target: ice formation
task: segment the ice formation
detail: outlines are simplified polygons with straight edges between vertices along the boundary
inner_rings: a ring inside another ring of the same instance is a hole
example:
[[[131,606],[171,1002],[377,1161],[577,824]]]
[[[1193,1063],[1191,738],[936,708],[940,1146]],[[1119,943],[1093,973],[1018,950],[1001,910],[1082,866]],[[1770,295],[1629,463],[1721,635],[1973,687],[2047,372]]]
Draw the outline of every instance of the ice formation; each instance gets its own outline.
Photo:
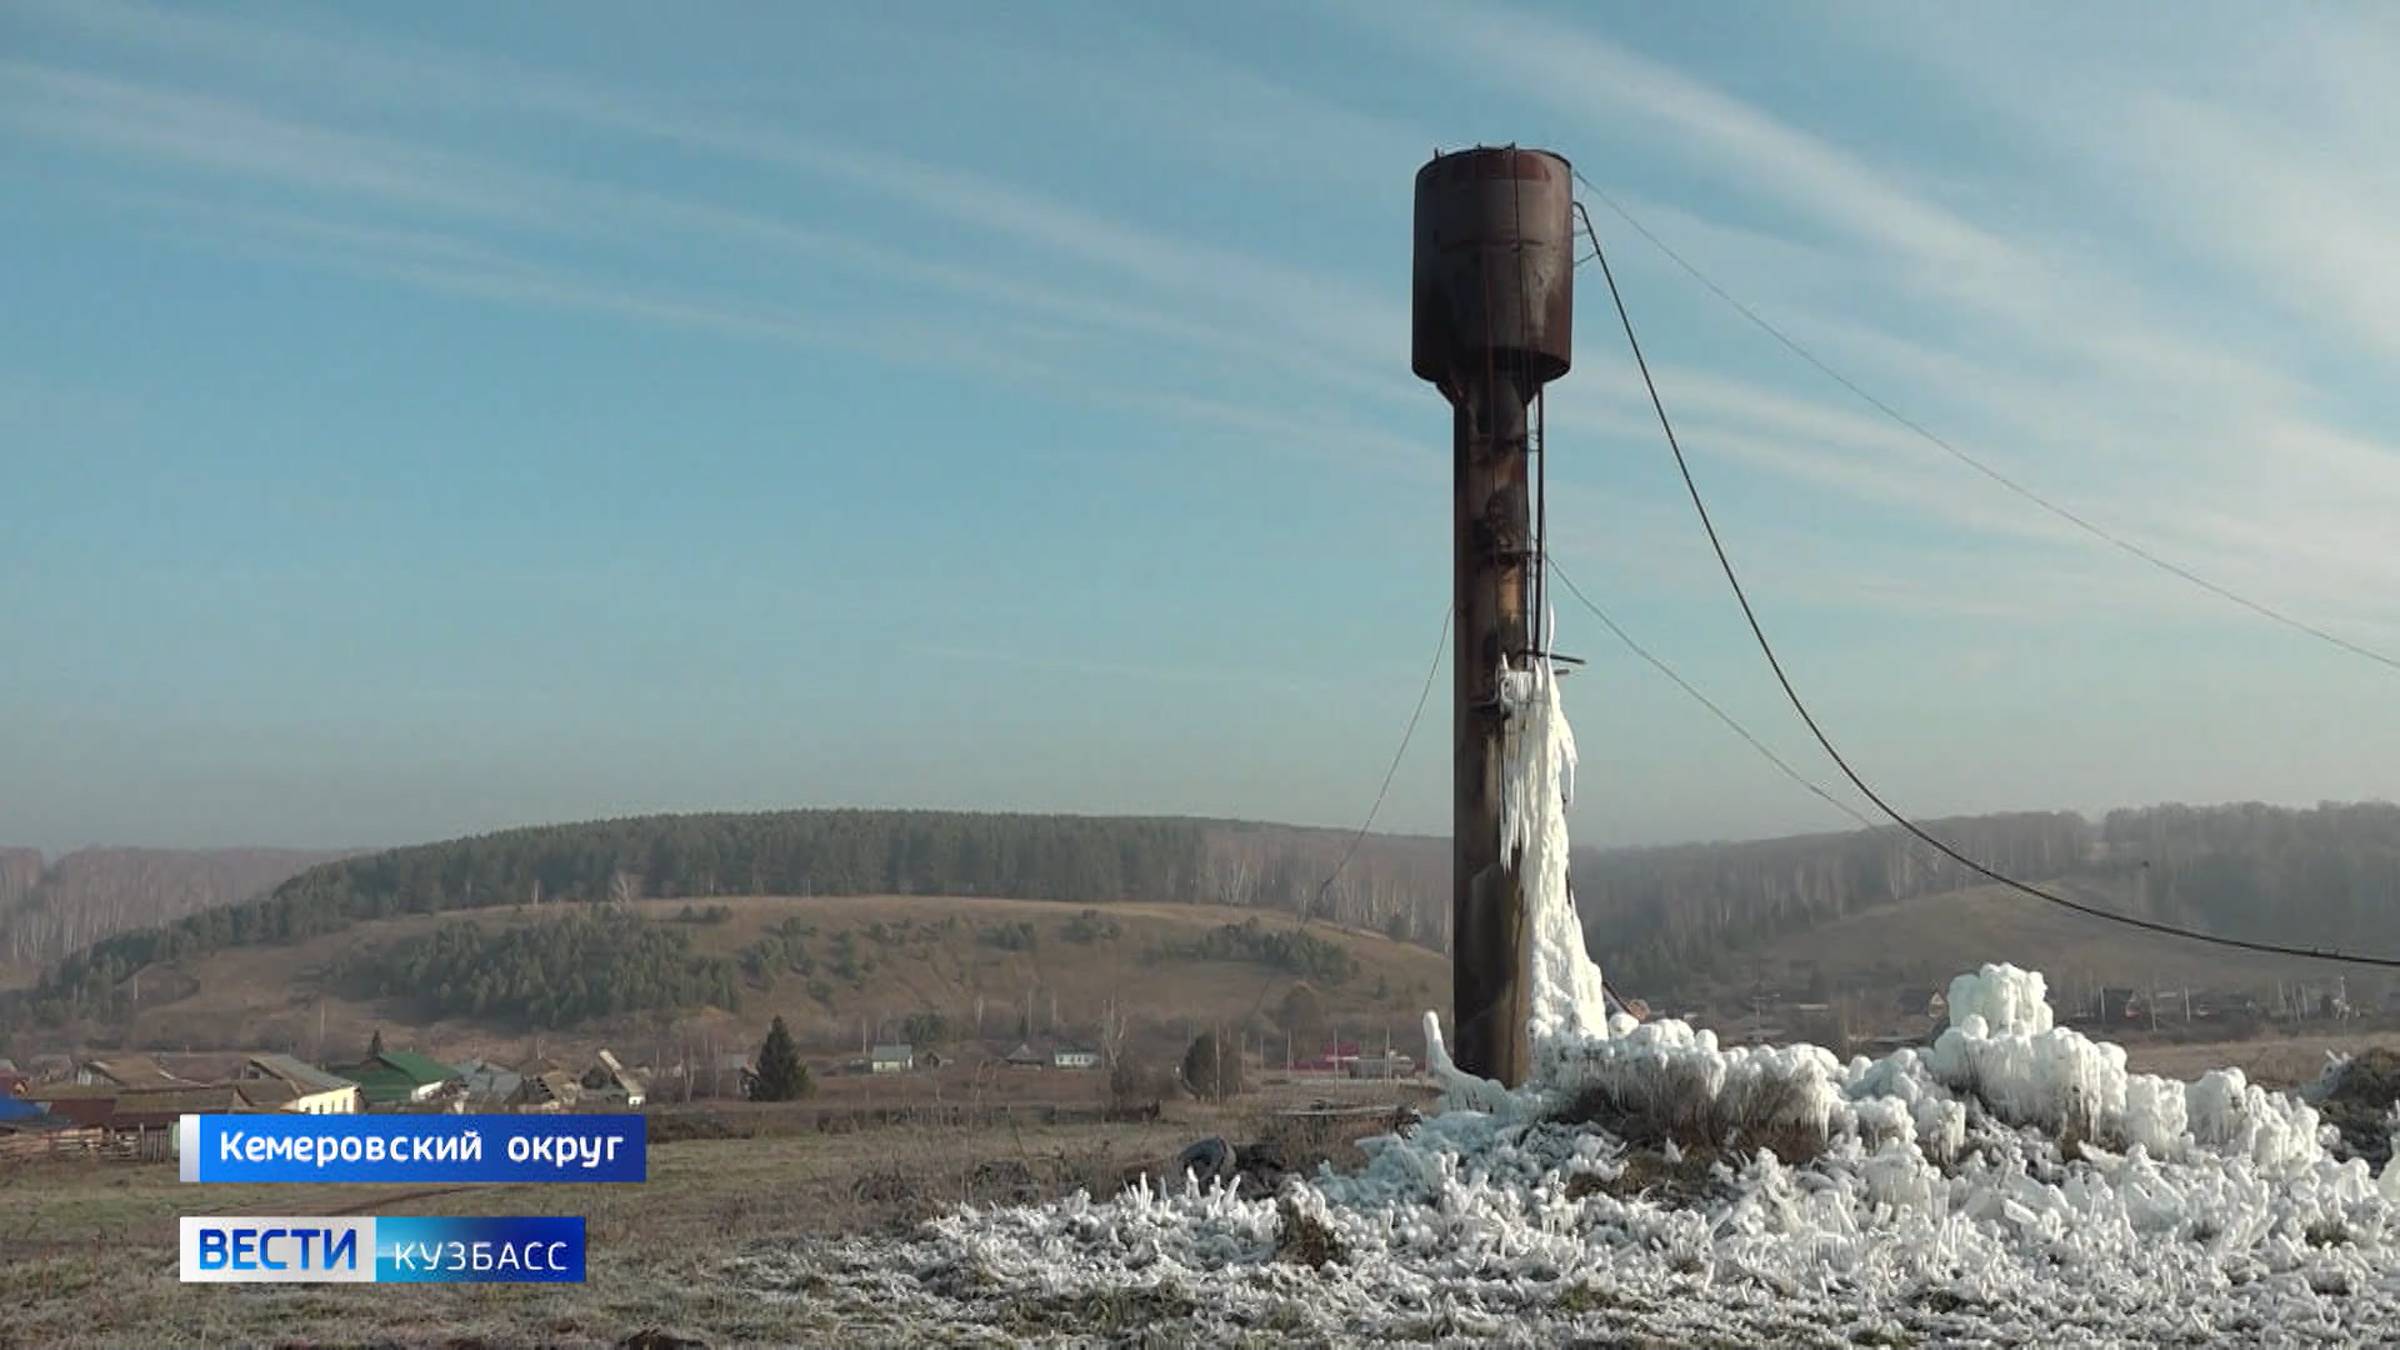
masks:
[[[1517,854],[1520,882],[1527,899],[1524,960],[1531,992],[1530,1032],[1536,1047],[1607,1035],[1610,1030],[1602,972],[1589,955],[1568,883],[1569,849],[1564,807],[1572,800],[1576,753],[1572,732],[1560,706],[1556,673],[1547,658],[1534,657],[1525,669],[1502,672],[1501,701],[1506,713],[1501,828],[1502,852]]]
[[[1552,1343],[1578,1337],[1742,1344],[2349,1342],[2400,1329],[2400,1165],[2341,1158],[2312,1106],[2221,1069],[2188,1083],[2128,1071],[2125,1051],[2055,1024],[2041,974],[1993,963],[1953,981],[1948,1025],[1931,1045],[1845,1061],[1820,1046],[1730,1046],[1678,1020],[1606,1019],[1600,971],[1585,953],[1567,886],[1565,813],[1575,749],[1547,669],[1509,673],[1507,840],[1520,854],[1528,891],[1536,1076],[1514,1090],[1458,1072],[1427,1015],[1428,1061],[1445,1089],[1443,1108],[1409,1132],[1366,1141],[1366,1166],[1290,1182],[1278,1198],[1195,1181],[1099,1199],[951,1214],[896,1246],[859,1238],[807,1252],[744,1256],[735,1273],[769,1297],[851,1300],[862,1316],[1025,1326],[1029,1309],[1112,1307],[1146,1297],[1207,1340],[1301,1333],[1328,1339]],[[1705,1152],[1630,1140],[1566,1109],[1596,1095],[1619,1119],[1694,1122],[1715,1135]],[[1309,1269],[1277,1257],[1284,1224],[1306,1221],[1328,1236],[1333,1262]]]

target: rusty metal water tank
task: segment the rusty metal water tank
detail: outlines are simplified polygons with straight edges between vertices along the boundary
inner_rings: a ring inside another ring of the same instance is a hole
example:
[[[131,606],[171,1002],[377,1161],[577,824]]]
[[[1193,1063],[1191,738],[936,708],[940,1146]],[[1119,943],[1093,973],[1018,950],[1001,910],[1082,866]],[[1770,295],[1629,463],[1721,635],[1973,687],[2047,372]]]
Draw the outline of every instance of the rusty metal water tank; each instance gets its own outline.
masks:
[[[1571,165],[1552,152],[1513,147],[1483,147],[1438,155],[1419,171],[1415,185],[1412,366],[1415,373],[1452,393],[1487,368],[1516,379],[1521,397],[1567,372],[1570,365],[1575,243]]]

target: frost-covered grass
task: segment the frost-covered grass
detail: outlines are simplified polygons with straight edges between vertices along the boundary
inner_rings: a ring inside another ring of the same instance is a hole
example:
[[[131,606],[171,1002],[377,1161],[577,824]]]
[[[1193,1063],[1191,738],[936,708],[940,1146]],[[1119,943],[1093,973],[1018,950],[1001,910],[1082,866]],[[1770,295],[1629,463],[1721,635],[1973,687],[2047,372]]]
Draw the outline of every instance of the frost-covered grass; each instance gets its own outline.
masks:
[[[1170,1156],[1193,1134],[1237,1129],[1236,1120],[1189,1106],[1168,1123],[1028,1125],[1020,1130],[900,1127],[852,1134],[783,1133],[660,1144],[651,1149],[651,1180],[643,1186],[557,1185],[464,1188],[427,1194],[414,1188],[331,1185],[203,1187],[179,1185],[172,1165],[53,1163],[0,1167],[0,1349],[112,1350],[195,1345],[371,1346],[386,1350],[469,1346],[611,1347],[641,1328],[663,1325],[716,1346],[872,1344],[845,1329],[861,1315],[828,1301],[764,1301],[728,1264],[748,1249],[788,1253],[828,1237],[912,1232],[923,1217],[1025,1196],[1047,1200],[1082,1189],[1109,1195],[1125,1172]],[[176,1215],[195,1213],[571,1214],[587,1218],[591,1281],[580,1286],[186,1286],[176,1283]]]

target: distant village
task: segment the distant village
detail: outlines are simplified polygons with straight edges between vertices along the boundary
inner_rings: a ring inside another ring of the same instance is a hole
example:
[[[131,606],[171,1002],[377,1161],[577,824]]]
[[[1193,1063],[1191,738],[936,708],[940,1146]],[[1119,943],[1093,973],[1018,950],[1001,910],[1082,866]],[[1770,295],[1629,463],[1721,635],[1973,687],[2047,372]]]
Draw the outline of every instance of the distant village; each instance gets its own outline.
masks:
[[[385,1049],[378,1037],[355,1061],[318,1065],[286,1053],[111,1054],[81,1059],[55,1053],[0,1061],[0,1159],[63,1152],[152,1159],[170,1156],[177,1119],[185,1114],[419,1112],[483,1113],[640,1111],[670,1104],[748,1102],[758,1091],[759,1069],[752,1052],[714,1052],[663,1064],[627,1063],[606,1047],[566,1061],[539,1054],[511,1063],[483,1057],[454,1061],[412,1049]],[[2051,991],[2062,1021],[2110,1036],[2242,1038],[2274,1025],[2400,1019],[2400,987],[2378,1000],[2354,1001],[2346,981],[2280,984],[2268,998],[2240,991],[2070,982]],[[1715,1029],[1728,1044],[1804,1041],[1860,1051],[1922,1043],[1947,1024],[1946,994],[1939,987],[1902,987],[1880,997],[1816,999],[1761,985],[1713,1017],[1694,1010],[1677,1014]],[[816,1060],[804,1067],[813,1080],[920,1078],[919,1093],[939,1098],[942,1083],[1004,1075],[1113,1075],[1116,1057],[1096,1043],[1040,1037],[927,1048],[904,1041],[862,1037],[857,1054]],[[1243,1036],[1236,1052],[1249,1071],[1356,1079],[1408,1079],[1419,1073],[1417,1060],[1386,1043],[1379,1052],[1331,1035],[1312,1051],[1286,1037]],[[1641,1021],[1653,1014],[1641,999],[1619,1004]],[[1104,1095],[1099,1085],[1079,1091],[1062,1086],[1056,1097]],[[1170,1075],[1166,1090],[1195,1090]]]
[[[165,1157],[177,1119],[186,1114],[535,1111],[640,1109],[650,1097],[647,1078],[602,1049],[589,1064],[568,1065],[537,1057],[510,1068],[479,1059],[455,1065],[416,1051],[375,1048],[358,1062],[322,1068],[285,1053],[256,1053],[228,1063],[226,1056],[186,1056],[175,1070],[148,1054],[125,1054],[77,1061],[58,1055],[35,1057],[23,1065],[0,1058],[0,1157],[36,1152],[94,1151]],[[217,1072],[203,1072],[196,1063],[219,1060]]]
[[[411,1049],[386,1049],[378,1039],[354,1061],[321,1065],[281,1052],[162,1055],[127,1053],[80,1059],[54,1053],[0,1062],[0,1159],[59,1153],[157,1159],[171,1156],[176,1121],[185,1114],[419,1112],[483,1113],[640,1111],[670,1104],[749,1101],[758,1090],[759,1069],[751,1052],[712,1053],[665,1064],[627,1063],[606,1047],[567,1061],[539,1054],[511,1063],[483,1057],[455,1061]],[[2271,997],[2199,988],[2069,984],[2052,992],[2063,1021],[2104,1033],[2244,1037],[2276,1024],[2343,1022],[2400,1015],[2400,992],[2367,1005],[2353,1001],[2345,982],[2280,985]],[[1947,1023],[1946,994],[1936,987],[1897,988],[1880,1002],[1858,998],[1817,1001],[1761,986],[1728,1015],[1687,1017],[1714,1027],[1729,1044],[1804,1040],[1859,1051],[1922,1042]],[[816,1060],[806,1070],[818,1079],[923,1077],[926,1094],[963,1076],[1111,1073],[1114,1057],[1098,1045],[1069,1039],[1029,1038],[926,1049],[904,1040],[866,1041],[854,1055]],[[1354,1079],[1407,1079],[1420,1072],[1417,1061],[1387,1044],[1378,1052],[1332,1036],[1311,1052],[1281,1037],[1242,1038],[1238,1054],[1251,1070]],[[1652,1010],[1633,999],[1623,1009],[1644,1020]],[[1079,1095],[1102,1096],[1097,1084]]]
[[[753,1055],[731,1051],[662,1066],[626,1063],[608,1048],[571,1062],[540,1055],[511,1063],[481,1057],[455,1062],[410,1049],[385,1049],[378,1038],[356,1061],[322,1066],[282,1052],[164,1055],[128,1053],[81,1059],[55,1054],[0,1060],[0,1159],[77,1153],[159,1160],[171,1156],[177,1120],[187,1114],[519,1113],[639,1111],[672,1103],[749,1101],[759,1089],[760,1071]],[[814,1075],[876,1079],[977,1069],[1007,1074],[1102,1074],[1113,1066],[1099,1047],[1069,1040],[1027,1039],[1008,1047],[922,1049],[905,1041],[874,1042],[857,1055],[810,1065]],[[1352,1041],[1330,1040],[1314,1055],[1298,1056],[1282,1045],[1283,1072],[1352,1078],[1406,1078],[1417,1071],[1414,1059],[1397,1051],[1368,1052]],[[1255,1064],[1263,1058],[1261,1046],[1247,1053]]]
[[[2285,982],[2268,993],[2163,984],[2138,987],[2072,979],[2052,986],[2049,998],[2060,1021],[2093,1034],[2119,1039],[2151,1033],[2164,1037],[2235,1041],[2270,1029],[2313,1023],[2393,1022],[2400,1019],[2400,985],[2376,999],[2355,999],[2346,979],[2318,982]],[[1926,1042],[1948,1024],[1947,990],[1931,985],[1901,986],[1885,996],[1810,997],[1807,993],[1761,984],[1733,996],[1714,1014],[1695,1009],[1671,1014],[1715,1030],[1727,1044],[1776,1044],[1802,1040],[1837,1048],[1882,1051]],[[1626,1009],[1645,1021],[1651,1012],[1640,1000],[1629,1000]]]

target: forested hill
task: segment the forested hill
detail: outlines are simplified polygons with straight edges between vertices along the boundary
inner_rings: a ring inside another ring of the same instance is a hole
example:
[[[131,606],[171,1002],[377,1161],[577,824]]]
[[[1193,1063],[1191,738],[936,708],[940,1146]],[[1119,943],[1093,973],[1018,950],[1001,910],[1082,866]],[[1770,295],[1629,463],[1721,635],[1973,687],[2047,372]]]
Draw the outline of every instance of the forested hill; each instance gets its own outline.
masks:
[[[658,816],[522,829],[374,854],[314,867],[258,898],[107,938],[50,968],[38,997],[57,1009],[103,998],[144,965],[223,947],[298,941],[378,917],[533,904],[738,895],[961,895],[1092,904],[1116,901],[1197,902],[1302,913],[1444,950],[1448,934],[1450,851],[1446,839],[1370,835],[1329,888],[1323,882],[1350,845],[1349,832],[1200,819],[826,810]],[[1932,821],[1934,832],[2011,875],[2066,884],[2084,898],[2217,933],[2400,950],[2400,807],[2385,804],[2292,809],[2252,804],[2115,811],[2097,823],[2070,813],[2028,813]],[[1666,989],[1729,953],[1857,912],[1971,885],[1970,874],[1893,829],[1733,843],[1575,853],[1574,880],[1592,947],[1638,987]]]
[[[39,997],[54,1005],[98,1000],[143,966],[227,947],[295,942],[380,917],[522,905],[728,895],[958,895],[1090,903],[1120,901],[1203,902],[1310,912],[1337,922],[1371,924],[1393,936],[1441,945],[1441,930],[1422,928],[1423,915],[1444,913],[1449,853],[1445,841],[1387,837],[1371,840],[1318,902],[1318,893],[1349,840],[1343,832],[1192,819],[851,810],[653,816],[515,830],[379,853],[312,868],[258,899],[193,914],[169,925],[115,935],[65,959],[45,975]]]
[[[258,896],[312,866],[358,854],[360,850],[303,850],[268,848],[177,849],[88,847],[51,859],[30,848],[0,848],[0,967],[45,964],[119,932],[168,923],[194,913]]]
[[[1976,859],[2023,880],[2060,883],[2081,900],[2211,933],[2353,949],[2400,950],[2400,805],[2330,803],[2302,810],[2251,803],[2196,807],[2176,804],[2114,811],[2096,823],[2069,812],[1990,816],[1927,822],[1930,831]],[[1895,829],[1733,843],[1577,854],[1574,877],[1589,942],[1622,976],[1641,987],[1667,989],[1735,954],[1858,911],[1971,886],[1978,878]]]
[[[1756,840],[1576,853],[1574,884],[1590,945],[1609,954],[1611,969],[1644,988],[1671,986],[1679,975],[1706,968],[1721,954],[1770,944],[1776,937],[1862,910],[1972,885],[1982,879],[1895,828]],[[1926,821],[1924,826],[1965,853],[2009,874],[2044,882],[2089,866],[2097,857],[2092,823],[2073,813],[2023,813]]]
[[[2327,804],[2301,812],[2254,803],[2219,807],[2166,806],[2109,813],[2098,830],[2102,858],[2137,884],[2152,911],[2181,923],[2236,936],[2385,952],[2400,949],[2400,804]]]

